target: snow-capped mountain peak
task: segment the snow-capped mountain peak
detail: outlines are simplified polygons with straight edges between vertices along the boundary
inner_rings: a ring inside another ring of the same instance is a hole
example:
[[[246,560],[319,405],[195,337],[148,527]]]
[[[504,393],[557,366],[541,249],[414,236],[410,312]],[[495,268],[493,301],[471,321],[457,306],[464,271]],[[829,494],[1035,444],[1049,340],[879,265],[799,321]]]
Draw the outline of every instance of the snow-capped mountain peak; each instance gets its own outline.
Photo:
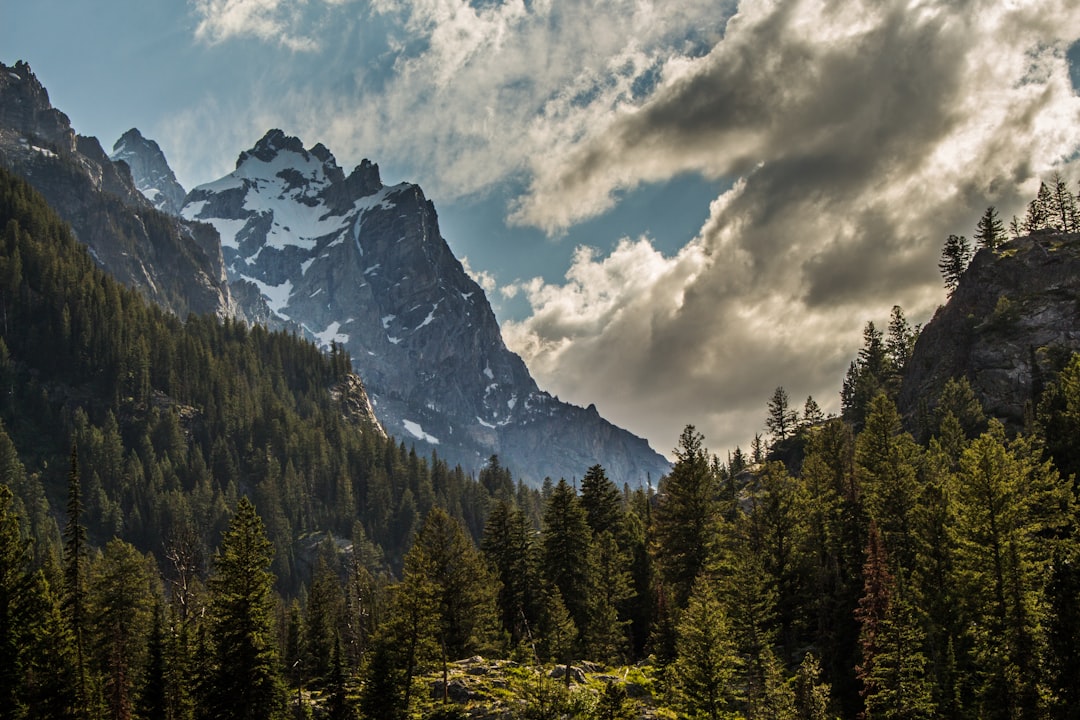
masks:
[[[127,131],[114,145],[110,159],[115,162],[124,162],[130,168],[138,190],[158,209],[171,214],[178,214],[183,203],[186,192],[177,180],[158,144],[154,141],[144,138],[138,130],[133,128]]]
[[[197,187],[187,195],[181,216],[213,225],[219,233],[234,296],[245,306],[247,317],[298,331],[323,346],[344,346],[364,381],[380,421],[392,434],[438,450],[440,456],[476,471],[495,453],[523,479],[539,482],[543,477],[580,474],[599,461],[611,476],[632,482],[643,481],[647,472],[660,476],[668,464],[643,441],[611,425],[594,413],[562,403],[538,389],[521,359],[505,347],[500,330],[482,289],[466,274],[440,234],[435,207],[415,184],[383,185],[377,165],[365,159],[347,177],[329,150],[320,144],[306,149],[300,140],[273,129],[238,157],[235,171],[220,179]]]

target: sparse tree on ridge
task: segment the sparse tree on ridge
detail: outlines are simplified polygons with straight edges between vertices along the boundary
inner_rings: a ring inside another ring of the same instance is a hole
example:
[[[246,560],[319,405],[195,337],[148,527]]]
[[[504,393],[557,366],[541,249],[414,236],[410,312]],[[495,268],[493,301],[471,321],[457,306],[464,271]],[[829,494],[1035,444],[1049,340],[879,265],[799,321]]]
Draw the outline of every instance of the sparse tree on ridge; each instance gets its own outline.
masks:
[[[1004,226],[998,216],[994,206],[989,206],[979,221],[974,238],[980,248],[987,248],[994,252],[1005,239]]]
[[[1059,174],[1055,173],[1053,180],[1054,188],[1052,192],[1053,198],[1052,213],[1054,222],[1062,232],[1071,233],[1080,229],[1080,214],[1077,207],[1076,199],[1068,188],[1066,182]]]
[[[945,243],[939,265],[949,297],[956,288],[972,257],[972,250],[966,237],[950,234]]]
[[[778,385],[768,403],[768,416],[766,420],[766,426],[773,438],[773,442],[781,442],[793,435],[797,427],[798,415],[797,411],[789,408],[789,402],[787,394],[782,386]]]

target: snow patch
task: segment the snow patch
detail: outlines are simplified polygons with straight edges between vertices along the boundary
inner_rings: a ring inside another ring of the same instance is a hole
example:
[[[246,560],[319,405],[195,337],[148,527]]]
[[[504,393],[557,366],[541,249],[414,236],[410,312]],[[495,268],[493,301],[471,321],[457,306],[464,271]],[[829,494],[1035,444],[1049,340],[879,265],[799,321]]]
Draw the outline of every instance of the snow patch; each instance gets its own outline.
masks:
[[[491,370],[489,365],[485,365],[483,373],[489,380],[494,380],[494,375],[492,370]]]
[[[292,292],[292,283],[288,279],[279,285],[273,286],[254,278],[247,277],[246,279],[254,283],[259,289],[271,310],[280,316],[288,319],[281,311],[287,305]]]
[[[320,345],[324,347],[329,347],[333,341],[341,345],[348,342],[350,335],[339,332],[342,323],[334,320],[322,333],[313,333],[314,337],[318,340]]]
[[[487,428],[494,429],[497,427],[493,424],[491,424],[486,422],[478,416],[476,416],[476,419],[479,424]]]
[[[381,322],[384,329],[388,328],[390,323],[396,318],[396,315],[391,314],[382,317]]]
[[[403,420],[402,423],[406,431],[418,439],[425,441],[433,445],[439,445],[439,439],[425,432],[419,424],[410,420]]]

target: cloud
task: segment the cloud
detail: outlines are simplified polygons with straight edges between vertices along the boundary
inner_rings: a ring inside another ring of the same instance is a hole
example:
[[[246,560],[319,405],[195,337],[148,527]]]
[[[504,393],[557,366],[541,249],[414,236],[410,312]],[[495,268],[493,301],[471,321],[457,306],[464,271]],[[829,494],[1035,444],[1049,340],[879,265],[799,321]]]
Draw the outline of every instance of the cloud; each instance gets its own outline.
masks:
[[[471,266],[468,257],[462,257],[461,261],[463,268],[467,275],[481,287],[485,293],[489,295],[495,292],[497,283],[495,277],[489,272],[485,270],[474,270]]]
[[[231,158],[270,127],[282,127],[312,143],[321,140],[342,158],[376,157],[386,175],[409,176],[441,203],[508,187],[527,187],[511,206],[510,221],[555,235],[611,209],[632,189],[691,173],[736,184],[713,202],[708,220],[683,250],[665,257],[649,238],[625,239],[610,253],[580,247],[563,283],[532,279],[497,288],[494,277],[476,275],[486,291],[530,301],[534,314],[503,329],[509,345],[523,355],[542,386],[582,405],[595,402],[604,415],[670,451],[684,423],[695,422],[718,451],[748,442],[764,426],[765,404],[778,384],[795,400],[811,394],[828,410],[838,411],[838,389],[867,319],[884,325],[892,304],[901,304],[914,321],[925,321],[944,298],[936,268],[943,237],[952,232],[970,235],[981,212],[994,203],[1006,218],[1035,193],[1039,178],[1058,168],[1069,173],[1080,142],[1080,102],[1070,84],[1065,51],[1080,26],[1080,7],[1069,0],[745,0],[741,2],[620,0],[372,0],[364,6],[269,0],[197,0],[198,38],[213,43],[236,37],[318,39],[320,49],[335,48],[334,66],[349,65],[347,76],[323,71],[321,56],[307,53],[235,99],[248,126],[214,134],[216,105],[210,101],[172,121],[173,143],[220,164],[220,153],[204,140],[218,137]],[[324,13],[320,34],[295,18],[304,6]],[[278,72],[303,82],[278,82]]]
[[[255,101],[274,104],[284,123],[306,136],[319,137],[342,156],[393,158],[406,175],[422,182],[428,194],[445,201],[487,191],[530,171],[530,159],[543,153],[562,152],[586,136],[590,127],[605,123],[614,109],[651,93],[662,67],[706,51],[722,32],[725,19],[734,5],[713,0],[684,0],[677,4],[638,0],[471,2],[467,0],[372,0],[365,24],[379,24],[384,49],[375,57],[372,43],[355,49],[360,55],[351,88],[336,83],[332,92],[314,83]]]
[[[1018,211],[1051,169],[1076,170],[1065,162],[1080,150],[1080,101],[1070,85],[1064,52],[1080,24],[1080,9],[1065,0],[1022,4],[990,2],[744,2],[708,55],[686,62],[646,100],[619,109],[575,143],[534,158],[530,191],[517,205],[515,219],[555,232],[617,203],[619,192],[687,172],[742,179],[716,201],[698,236],[674,258],[661,258],[647,240],[625,241],[606,258],[582,249],[562,285],[536,282],[527,293],[534,315],[506,329],[507,344],[523,355],[543,386],[576,402],[594,401],[606,416],[654,439],[661,451],[670,451],[684,423],[695,423],[719,449],[747,444],[764,426],[766,401],[778,384],[800,403],[810,393],[828,410],[837,411],[839,386],[868,319],[883,327],[892,304],[901,304],[912,319],[924,322],[944,297],[936,267],[943,238],[951,231],[971,235],[978,216],[991,203],[1007,214]]]
[[[251,36],[264,41],[274,42],[294,52],[311,51],[318,48],[318,43],[310,36],[290,32],[290,28],[298,23],[305,0],[296,3],[285,0],[193,0],[192,5],[199,22],[195,30],[196,39],[213,45],[235,37]],[[340,0],[330,0],[331,4],[340,4]]]

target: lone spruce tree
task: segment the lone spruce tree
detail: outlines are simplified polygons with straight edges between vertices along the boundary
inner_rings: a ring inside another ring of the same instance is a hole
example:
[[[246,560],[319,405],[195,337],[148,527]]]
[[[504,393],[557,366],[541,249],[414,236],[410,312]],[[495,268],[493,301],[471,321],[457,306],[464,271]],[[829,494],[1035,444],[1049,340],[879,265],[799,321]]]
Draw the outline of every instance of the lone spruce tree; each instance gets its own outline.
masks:
[[[950,234],[946,240],[939,263],[939,268],[942,274],[945,286],[950,296],[957,286],[972,257],[972,252],[970,244],[966,237]]]
[[[263,524],[250,500],[245,497],[239,500],[236,512],[224,534],[214,562],[214,573],[209,582],[210,596],[209,638],[211,661],[203,692],[202,717],[223,720],[280,720],[285,714],[285,693],[280,668],[272,611],[274,577],[269,571],[272,558],[272,545],[266,536]]]
[[[974,237],[980,248],[987,248],[994,252],[1005,239],[1005,232],[1003,223],[999,218],[994,206],[990,206],[979,220]]]

